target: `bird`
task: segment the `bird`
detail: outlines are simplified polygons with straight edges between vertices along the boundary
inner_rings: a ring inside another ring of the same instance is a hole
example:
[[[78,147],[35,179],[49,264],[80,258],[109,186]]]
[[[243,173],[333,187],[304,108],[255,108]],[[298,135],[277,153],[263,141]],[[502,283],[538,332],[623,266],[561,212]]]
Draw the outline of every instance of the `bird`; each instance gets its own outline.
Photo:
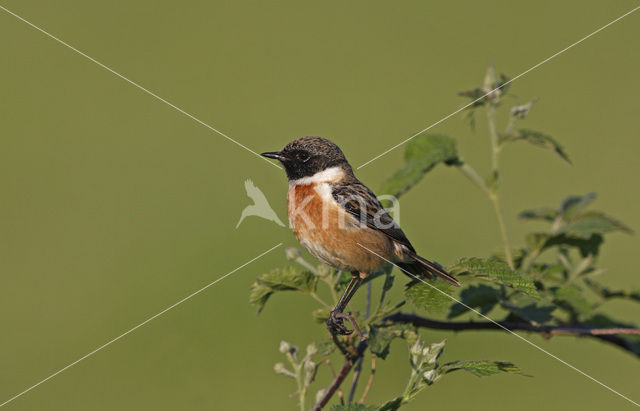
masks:
[[[257,216],[274,222],[283,227],[285,226],[271,207],[262,191],[248,178],[245,182],[245,189],[248,197],[250,197],[254,202],[254,204],[248,206],[243,209],[240,219],[235,227],[237,229],[246,216]]]
[[[350,300],[367,277],[390,262],[397,266],[409,276],[434,280],[437,276],[456,286],[460,286],[459,282],[439,265],[419,256],[401,228],[386,211],[372,191],[355,177],[353,170],[341,149],[333,142],[325,138],[308,136],[291,141],[281,151],[261,153],[265,157],[277,160],[284,166],[289,185],[287,196],[287,213],[290,225],[296,238],[309,253],[322,262],[339,270],[350,272],[352,277],[344,292],[326,321],[327,328],[332,335],[349,335],[355,330],[363,338],[362,333],[351,315],[344,312]],[[344,323],[345,318],[352,323],[354,330],[348,330]]]

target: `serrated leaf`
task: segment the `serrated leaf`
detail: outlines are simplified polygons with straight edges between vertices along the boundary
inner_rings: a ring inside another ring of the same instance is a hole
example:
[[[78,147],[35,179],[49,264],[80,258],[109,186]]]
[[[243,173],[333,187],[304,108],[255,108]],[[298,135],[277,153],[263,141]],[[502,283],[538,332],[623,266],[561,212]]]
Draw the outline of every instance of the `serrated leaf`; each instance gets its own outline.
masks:
[[[505,263],[496,260],[476,258],[462,258],[449,267],[448,271],[455,275],[469,275],[473,277],[498,283],[521,291],[535,297],[538,296],[537,290],[531,278],[521,273],[511,270]]]
[[[551,290],[555,300],[559,302],[561,306],[568,308],[572,311],[580,316],[589,316],[592,310],[592,305],[582,294],[581,290],[574,286],[559,286],[561,287],[552,288]]]
[[[444,281],[426,282],[415,280],[408,284],[405,290],[405,295],[406,299],[419,309],[423,309],[431,313],[443,312],[445,309],[453,300],[450,296],[452,292],[452,286]]]
[[[469,372],[476,376],[481,377],[497,374],[502,372],[509,373],[522,374],[521,369],[511,362],[503,361],[477,360],[470,361],[456,361],[445,364],[441,367],[441,370],[446,373],[453,372],[459,370],[464,370]]]
[[[257,313],[260,313],[264,307],[267,301],[273,292],[272,289],[257,282],[254,282],[250,287],[250,293],[249,300],[250,304],[258,306]]]
[[[471,308],[476,309],[483,314],[489,313],[497,303],[500,297],[500,291],[494,288],[486,285],[471,285],[460,292],[460,301]],[[460,303],[452,305],[448,314],[448,318],[454,318],[469,311],[469,309]]]
[[[390,344],[395,336],[394,336],[393,332],[383,327],[371,327],[368,339],[369,341],[369,347],[370,351],[381,359],[385,359],[389,353]]]
[[[551,207],[542,207],[523,211],[518,214],[518,218],[523,219],[536,219],[543,220],[551,222],[555,220],[558,215],[559,214],[557,210]]]
[[[573,221],[560,227],[556,231],[557,234],[565,234],[585,239],[589,238],[595,234],[602,234],[613,231],[621,231],[629,233],[633,233],[631,229],[619,221],[601,212],[585,212],[574,218]]]
[[[309,271],[302,271],[292,266],[287,266],[283,268],[278,268],[271,271],[258,277],[258,282],[266,286],[271,288],[275,291],[285,291],[294,290],[309,293],[315,292],[318,280],[317,276]]]
[[[560,157],[569,163],[571,162],[567,154],[559,143],[549,135],[537,131],[526,129],[521,129],[509,134],[501,134],[499,137],[501,144],[508,142],[525,141],[538,146],[555,151]]]
[[[267,273],[260,275],[250,287],[250,294],[249,299],[250,303],[257,306],[257,313],[261,312],[271,295],[277,291],[298,291],[306,293],[311,293],[315,292],[319,278],[309,271],[302,271],[292,266],[288,266],[283,268],[277,268]]]
[[[397,171],[388,179],[383,184],[380,190],[382,193],[394,195],[398,197],[408,190],[420,181],[424,176],[428,172],[439,163],[451,163],[457,161],[457,152],[455,140],[447,136],[438,134],[431,134],[417,136],[408,143],[405,152],[405,163],[404,167]]]

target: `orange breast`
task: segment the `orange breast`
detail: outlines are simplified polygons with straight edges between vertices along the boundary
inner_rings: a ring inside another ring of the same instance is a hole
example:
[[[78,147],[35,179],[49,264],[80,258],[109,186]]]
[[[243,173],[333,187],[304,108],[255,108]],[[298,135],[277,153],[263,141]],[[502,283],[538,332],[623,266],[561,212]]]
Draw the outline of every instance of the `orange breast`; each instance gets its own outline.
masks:
[[[314,256],[323,262],[340,270],[351,271],[371,272],[378,268],[386,262],[361,246],[366,247],[385,258],[390,260],[394,257],[392,241],[383,233],[360,225],[358,221],[344,210],[331,196],[330,188],[325,182],[306,185],[295,185],[290,187],[288,194],[288,216],[295,235],[302,245]]]

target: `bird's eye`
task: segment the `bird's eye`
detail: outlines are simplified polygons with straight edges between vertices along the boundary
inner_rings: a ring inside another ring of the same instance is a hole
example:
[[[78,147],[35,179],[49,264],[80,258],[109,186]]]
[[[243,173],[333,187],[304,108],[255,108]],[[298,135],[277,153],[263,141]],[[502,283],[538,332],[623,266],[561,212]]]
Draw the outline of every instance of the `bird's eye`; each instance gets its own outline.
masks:
[[[308,161],[310,157],[309,153],[302,151],[297,154],[297,158],[301,161],[304,162]]]

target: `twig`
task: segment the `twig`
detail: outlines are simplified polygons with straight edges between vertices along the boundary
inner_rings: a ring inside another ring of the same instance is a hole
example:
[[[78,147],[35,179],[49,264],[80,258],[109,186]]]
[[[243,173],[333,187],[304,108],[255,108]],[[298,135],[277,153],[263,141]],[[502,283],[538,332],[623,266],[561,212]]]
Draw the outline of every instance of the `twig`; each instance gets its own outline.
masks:
[[[617,335],[640,335],[640,329],[632,328],[610,328],[594,327],[580,324],[574,325],[548,326],[536,326],[525,322],[505,321],[498,321],[499,326],[492,322],[476,322],[472,321],[464,322],[450,322],[434,320],[416,315],[404,313],[395,313],[384,318],[383,321],[387,321],[397,323],[407,323],[419,327],[434,329],[455,331],[484,330],[503,331],[500,325],[512,331],[523,331],[540,333],[543,337],[548,338],[554,335],[580,335],[599,339],[613,344],[640,357],[640,355],[632,349],[627,341]]]
[[[360,357],[357,361],[355,366],[353,375],[353,379],[349,394],[347,401],[348,404],[352,402],[354,397],[358,382],[362,368],[363,357]]]
[[[324,360],[327,364],[334,379],[336,378],[336,374],[330,359],[329,360],[328,358]],[[338,396],[342,405],[344,405],[344,401],[343,398],[344,396],[342,391],[338,386]]]
[[[342,368],[339,373],[334,379],[331,384],[326,390],[324,394],[320,400],[316,403],[312,409],[312,411],[320,411],[326,404],[340,386],[346,376],[347,376],[353,365],[353,359],[347,358]]]
[[[497,323],[513,331],[518,330],[534,332],[546,333],[550,335],[562,334],[583,335],[640,334],[640,329],[626,328],[608,328],[594,327],[579,325],[557,326],[536,326],[525,322],[499,321]],[[403,313],[396,313],[384,318],[383,320],[392,322],[413,324],[414,326],[434,329],[460,331],[465,330],[490,330],[495,329],[500,330],[499,326],[492,322],[476,322],[472,321],[464,322],[449,322],[434,320],[416,315]]]
[[[503,216],[499,198],[494,186],[494,188],[488,187],[484,179],[478,175],[478,173],[471,166],[466,163],[462,163],[456,168],[479,188],[490,200],[496,214],[505,252],[505,257],[509,266],[513,269],[513,261],[511,253],[507,231]]]
[[[359,401],[359,403],[364,403],[365,399],[369,392],[373,382],[375,376],[376,366],[376,355],[372,353],[371,364],[371,370],[369,378],[366,386],[365,387],[364,391]]]
[[[312,409],[312,411],[320,411],[327,403],[338,389],[350,371],[357,360],[362,357],[367,346],[367,340],[364,340],[359,343],[355,354],[345,353],[345,363],[340,371],[329,386],[320,400],[316,403]],[[338,340],[335,338],[334,342]]]
[[[362,365],[364,357],[360,357],[357,361],[355,366],[352,384],[347,401],[347,403],[352,403],[355,393],[359,380],[360,374],[362,369]],[[366,305],[365,312],[365,318],[369,318],[371,309],[372,287],[372,282],[370,281],[367,285]],[[357,326],[354,321],[354,327],[358,332]],[[360,334],[361,338],[362,338],[361,332]]]

